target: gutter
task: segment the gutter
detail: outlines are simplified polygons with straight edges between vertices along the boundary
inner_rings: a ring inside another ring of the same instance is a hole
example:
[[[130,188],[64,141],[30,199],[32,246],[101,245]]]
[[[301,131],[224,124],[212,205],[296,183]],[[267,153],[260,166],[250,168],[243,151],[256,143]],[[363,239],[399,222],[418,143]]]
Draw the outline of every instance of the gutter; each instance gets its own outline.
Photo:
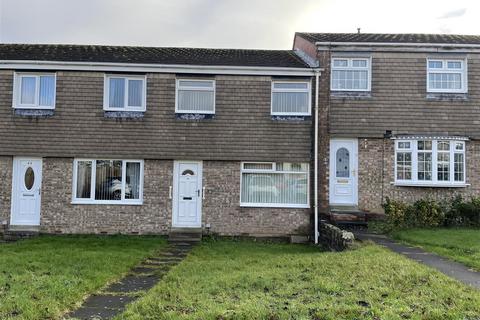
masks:
[[[315,244],[318,244],[318,236],[319,238],[318,229],[318,220],[319,222],[318,215],[318,157],[319,159],[318,150],[318,144],[319,136],[318,138],[319,128],[319,82],[322,69],[314,69],[315,77],[315,119],[314,142],[314,240]]]
[[[442,47],[463,48],[480,48],[480,44],[463,44],[441,43],[412,43],[378,42],[315,42],[315,45],[320,46],[354,46],[389,47]]]
[[[84,71],[136,72],[153,73],[181,73],[204,74],[239,75],[267,75],[290,76],[314,76],[314,71],[310,68],[273,67],[253,66],[229,66],[221,65],[217,66],[207,65],[151,64],[123,63],[97,62],[79,62],[57,61],[19,60],[0,60],[0,69],[13,69],[20,70],[24,69],[37,70],[61,70]]]

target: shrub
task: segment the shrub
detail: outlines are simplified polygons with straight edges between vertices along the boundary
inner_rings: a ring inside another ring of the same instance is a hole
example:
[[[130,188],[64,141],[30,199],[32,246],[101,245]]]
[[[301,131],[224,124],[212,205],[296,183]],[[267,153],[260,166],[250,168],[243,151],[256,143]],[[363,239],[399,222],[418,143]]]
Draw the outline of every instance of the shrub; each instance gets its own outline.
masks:
[[[480,226],[480,197],[472,197],[470,200],[466,201],[460,196],[448,200],[440,202],[430,199],[421,199],[416,201],[412,204],[408,204],[403,202],[387,198],[383,206],[386,216],[386,229],[390,230],[415,227],[463,226]]]

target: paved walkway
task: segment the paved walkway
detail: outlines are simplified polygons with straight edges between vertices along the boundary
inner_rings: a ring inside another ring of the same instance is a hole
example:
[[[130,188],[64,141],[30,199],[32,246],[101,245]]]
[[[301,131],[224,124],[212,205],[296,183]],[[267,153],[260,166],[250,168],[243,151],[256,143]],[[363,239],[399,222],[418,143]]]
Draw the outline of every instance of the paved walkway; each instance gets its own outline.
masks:
[[[355,237],[360,240],[370,240],[395,252],[403,255],[413,260],[434,268],[448,276],[473,287],[480,289],[480,272],[476,272],[464,265],[447,259],[433,253],[427,252],[417,247],[407,246],[396,242],[384,236],[357,231],[355,233]]]
[[[158,283],[171,267],[181,262],[191,249],[191,245],[187,243],[172,243],[157,256],[148,258],[139,265],[131,270],[129,274],[117,282],[112,284],[106,288],[100,293],[89,297],[80,308],[69,314],[66,318],[81,319],[110,319],[124,311],[126,305],[139,297],[134,294],[144,290],[148,290]]]

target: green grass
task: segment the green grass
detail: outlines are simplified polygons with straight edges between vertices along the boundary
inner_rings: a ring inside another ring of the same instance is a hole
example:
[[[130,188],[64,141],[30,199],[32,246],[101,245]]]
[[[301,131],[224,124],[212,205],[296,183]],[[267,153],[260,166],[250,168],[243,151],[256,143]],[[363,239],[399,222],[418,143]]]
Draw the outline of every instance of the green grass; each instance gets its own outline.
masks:
[[[478,319],[480,315],[480,292],[465,286],[433,270],[373,244],[364,245],[355,250],[338,253],[322,252],[312,246],[280,244],[265,244],[246,241],[206,241],[194,249],[183,262],[171,270],[161,282],[144,296],[128,306],[126,312],[116,318],[129,320],[160,319],[372,319]]]
[[[144,257],[165,245],[165,240],[158,237],[108,236],[41,236],[41,237],[9,244],[0,244],[0,319],[60,319],[64,312],[80,304],[85,296],[98,290],[109,282],[118,278],[136,264]]]
[[[462,228],[456,229],[439,228],[437,229],[417,229],[398,231],[391,234],[394,238],[412,245],[421,247],[428,251],[433,252],[464,264],[480,271],[480,229],[467,229]]]

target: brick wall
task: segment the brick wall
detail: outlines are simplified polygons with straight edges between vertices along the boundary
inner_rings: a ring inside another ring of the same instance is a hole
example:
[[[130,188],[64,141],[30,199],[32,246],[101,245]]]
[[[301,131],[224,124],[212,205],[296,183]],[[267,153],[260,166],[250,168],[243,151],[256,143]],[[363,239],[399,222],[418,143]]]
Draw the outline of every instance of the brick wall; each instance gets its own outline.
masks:
[[[9,223],[10,211],[12,180],[13,157],[0,157],[0,182],[1,180],[0,187],[0,224],[7,222]]]
[[[475,195],[479,196],[480,188],[480,169],[477,165],[480,160],[480,155],[478,151],[480,148],[480,141],[476,140],[466,142],[466,172],[467,184],[472,184],[464,188],[446,188],[406,187],[395,186],[391,183],[394,181],[394,166],[395,162],[394,149],[394,141],[389,139],[359,139],[359,209],[366,210],[372,212],[383,212],[381,205],[384,201],[386,197],[407,202],[412,202],[419,199],[428,198],[439,200],[448,199],[453,197],[458,194],[468,197]]]
[[[167,234],[171,224],[171,201],[168,197],[169,189],[172,179],[173,161],[146,160],[144,164],[144,200],[143,205],[119,205],[71,204],[72,196],[72,178],[73,158],[44,158],[43,165],[41,224],[42,231],[52,233],[56,232],[71,233],[137,233],[146,234],[150,233],[161,234]]]
[[[211,232],[223,235],[240,235],[244,234],[255,235],[271,236],[291,234],[310,234],[310,209],[278,208],[260,208],[240,207],[240,162],[207,161],[203,165],[203,173],[204,185],[206,189],[206,198],[203,203],[203,222],[211,225]]]
[[[43,158],[41,220],[41,231],[48,233],[116,233],[167,234],[171,226],[172,202],[169,198],[169,189],[173,181],[173,160],[144,160],[144,198],[143,205],[118,205],[72,204],[72,180],[73,158]],[[222,235],[244,235],[277,236],[292,234],[310,234],[310,209],[258,208],[240,208],[240,161],[203,161],[203,185],[206,190],[202,211],[202,222],[211,226],[210,231]],[[10,218],[10,204],[12,165],[12,157],[0,157],[0,173],[5,183],[0,185],[0,220]]]

